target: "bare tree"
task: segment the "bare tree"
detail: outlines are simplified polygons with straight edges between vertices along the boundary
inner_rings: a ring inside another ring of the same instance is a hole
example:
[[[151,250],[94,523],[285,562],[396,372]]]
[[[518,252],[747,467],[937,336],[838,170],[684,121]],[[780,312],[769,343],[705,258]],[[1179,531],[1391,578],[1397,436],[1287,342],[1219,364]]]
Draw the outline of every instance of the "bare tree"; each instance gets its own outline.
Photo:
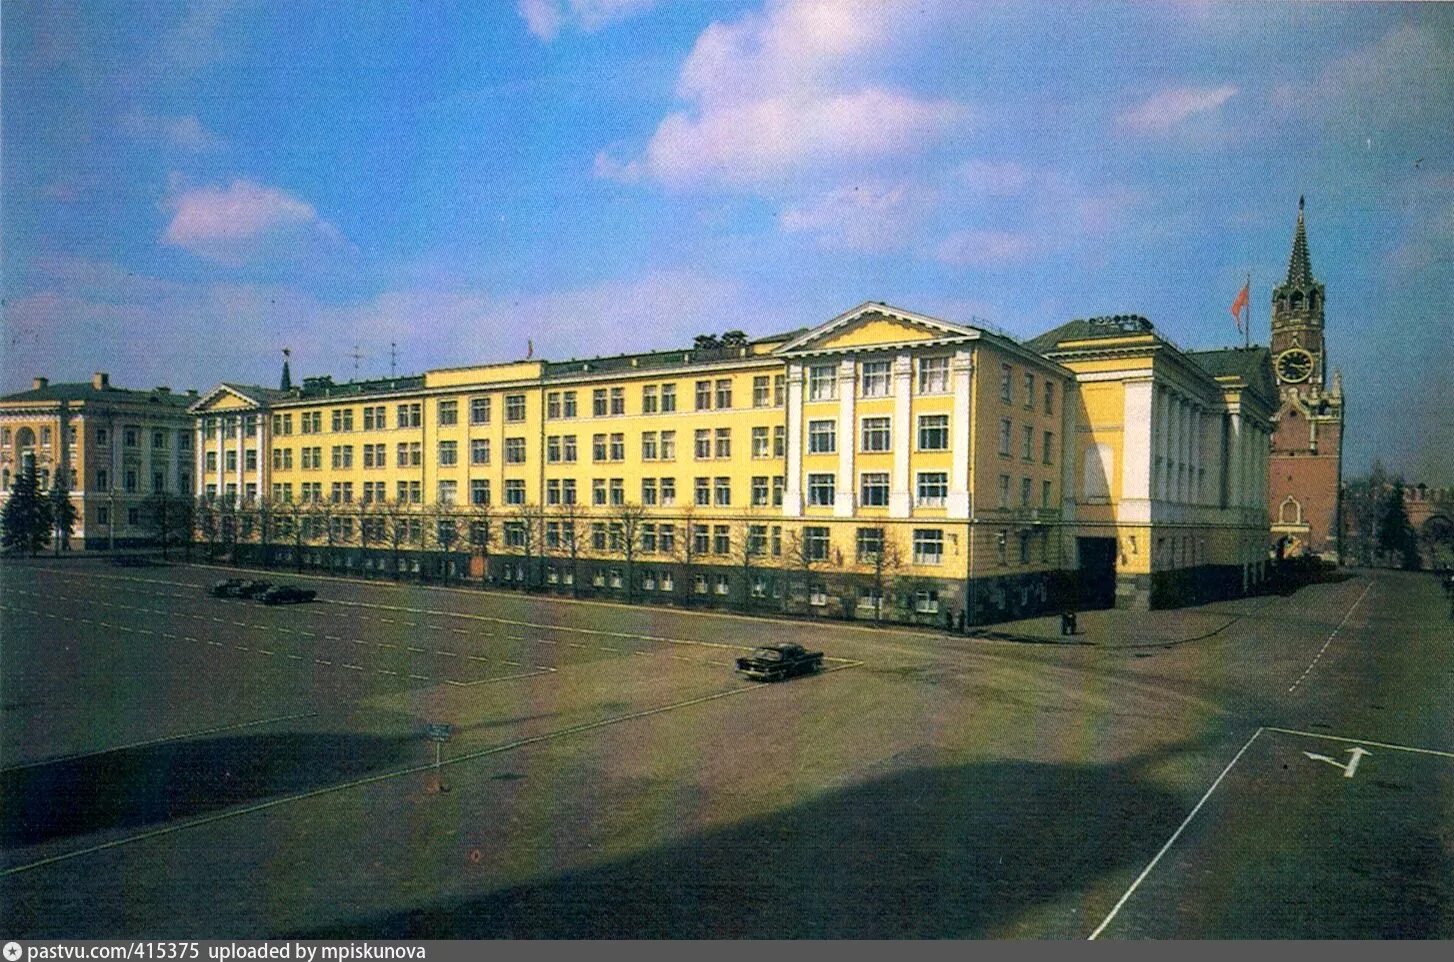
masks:
[[[749,509],[746,514],[733,523],[731,540],[732,558],[740,573],[742,584],[740,602],[743,611],[751,608],[754,573],[760,566],[767,551],[767,533],[766,526],[755,512]]]
[[[238,504],[235,497],[227,496],[220,499],[217,505],[218,518],[222,547],[224,554],[231,558],[235,557],[235,548],[238,537],[238,524],[239,518]]]
[[[207,545],[209,561],[215,560],[220,536],[220,521],[216,499],[208,494],[197,497],[194,515],[194,525],[198,535]]]
[[[578,503],[573,501],[561,506],[556,515],[561,525],[561,540],[560,547],[569,559],[572,594],[579,597],[579,558],[584,520],[583,513]]]
[[[481,558],[482,576],[482,583],[488,583],[490,550],[496,538],[494,510],[489,501],[471,503],[468,509],[469,525],[468,540],[473,552]]]
[[[524,556],[524,586],[528,591],[540,583],[537,569],[542,540],[543,513],[538,506],[523,504],[516,507],[513,513],[512,523],[517,533],[518,542],[515,546],[521,550]]]
[[[380,503],[380,508],[385,520],[385,536],[391,551],[391,566],[394,579],[398,581],[402,546],[408,539],[411,514],[408,503],[399,499],[389,499]]]
[[[635,566],[640,550],[640,539],[642,523],[648,516],[645,508],[639,504],[628,502],[612,507],[610,516],[611,524],[617,527],[617,535],[620,540],[618,549],[625,563],[626,591],[626,599],[628,603],[634,602],[635,590]]]
[[[371,500],[366,500],[359,503],[357,509],[357,518],[359,526],[358,543],[366,556],[373,545],[385,543],[386,538],[382,529],[384,520],[378,503]],[[365,571],[371,570],[372,560],[366,563]]]
[[[882,621],[882,612],[884,601],[889,598],[904,566],[902,547],[897,539],[890,534],[891,529],[879,528],[877,546],[871,545],[858,553],[857,564],[870,568],[875,596],[875,621]]]
[[[695,604],[694,586],[697,566],[699,562],[699,553],[696,548],[695,531],[698,515],[694,503],[688,501],[679,513],[683,530],[677,539],[677,546],[672,556],[681,563],[683,592],[685,603],[690,606]]]
[[[255,522],[261,562],[264,568],[272,568],[272,543],[276,533],[276,524],[278,512],[278,506],[272,499],[265,496],[259,496],[253,505],[252,510]]]
[[[434,516],[434,529],[432,533],[438,547],[444,555],[441,559],[441,572],[445,584],[449,584],[449,570],[453,560],[448,557],[459,540],[458,519],[448,505],[437,505]]]
[[[786,565],[795,571],[801,580],[795,583],[805,595],[809,592],[811,574],[827,562],[826,557],[821,556],[817,547],[806,538],[802,526],[787,533],[784,549],[784,558]],[[786,610],[793,590],[784,590],[782,607]]]
[[[170,547],[185,537],[187,533],[185,513],[182,508],[187,499],[163,490],[158,490],[149,495],[142,504],[142,517],[162,549],[162,557],[168,560]]]

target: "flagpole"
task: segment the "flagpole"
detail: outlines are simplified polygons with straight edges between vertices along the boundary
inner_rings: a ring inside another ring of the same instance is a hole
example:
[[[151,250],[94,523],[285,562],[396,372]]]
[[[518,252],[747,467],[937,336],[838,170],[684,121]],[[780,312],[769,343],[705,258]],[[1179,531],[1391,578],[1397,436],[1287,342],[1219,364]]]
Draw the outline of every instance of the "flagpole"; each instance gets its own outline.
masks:
[[[1246,318],[1244,328],[1245,346],[1250,349],[1250,306],[1251,302],[1250,293],[1250,270],[1247,275],[1246,288],[1249,294],[1245,308],[1245,314]]]

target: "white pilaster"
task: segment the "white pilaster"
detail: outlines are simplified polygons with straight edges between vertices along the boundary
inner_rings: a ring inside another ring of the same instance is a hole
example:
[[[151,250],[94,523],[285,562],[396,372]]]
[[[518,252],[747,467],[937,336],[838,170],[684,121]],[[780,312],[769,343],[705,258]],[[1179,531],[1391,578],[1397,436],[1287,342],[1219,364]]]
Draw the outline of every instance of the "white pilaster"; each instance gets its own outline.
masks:
[[[851,357],[840,361],[838,374],[839,412],[837,433],[839,462],[837,471],[834,510],[834,517],[853,517],[857,493],[854,481],[854,456],[858,441],[855,420],[856,378],[855,362]]]
[[[255,442],[257,453],[257,462],[255,472],[255,480],[258,498],[262,499],[266,493],[264,487],[264,467],[266,448],[264,441],[270,426],[269,418],[260,412],[257,415],[257,431]]]
[[[236,417],[236,425],[235,438],[237,445],[237,460],[236,477],[237,493],[234,504],[240,504],[243,497],[244,488],[245,454],[244,416],[239,413]]]
[[[201,496],[205,489],[205,444],[206,438],[202,420],[199,418],[196,425],[194,441],[196,460],[196,465],[194,473],[194,492],[196,496]]]
[[[1145,505],[1151,494],[1152,434],[1153,382],[1148,380],[1126,382],[1124,390],[1124,428],[1122,459],[1122,502],[1130,508],[1129,502]]]
[[[802,454],[803,432],[804,370],[801,362],[789,362],[787,377],[787,440],[783,513],[784,517],[797,517],[802,515]]]
[[[217,495],[219,499],[224,496],[225,486],[225,425],[226,415],[217,415],[217,435],[216,439],[217,447]]]
[[[950,428],[951,464],[947,514],[950,519],[968,519],[970,514],[969,479],[971,392],[972,361],[970,351],[962,350],[956,352],[951,362],[951,383],[953,394],[953,405]],[[904,428],[896,428],[896,432],[901,431],[895,452],[895,469],[897,477],[899,458],[903,459],[903,474],[908,475],[908,462],[910,447],[913,441],[907,410],[903,418]]]

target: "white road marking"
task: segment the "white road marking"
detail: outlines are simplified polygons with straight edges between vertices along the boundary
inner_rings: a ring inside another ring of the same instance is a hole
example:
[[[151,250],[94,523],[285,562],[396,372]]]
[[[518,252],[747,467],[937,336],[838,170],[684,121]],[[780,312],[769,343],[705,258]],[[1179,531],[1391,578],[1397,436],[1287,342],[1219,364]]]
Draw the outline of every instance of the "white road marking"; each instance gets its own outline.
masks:
[[[1212,783],[1195,806],[1149,863],[1136,878],[1096,929],[1089,935],[1088,940],[1096,940],[1113,920],[1132,895],[1188,826],[1226,776],[1264,730],[1260,726],[1246,742]]]
[[[1311,760],[1322,761],[1340,769],[1345,778],[1353,778],[1363,755],[1372,754],[1362,747],[1358,746],[1347,750],[1352,756],[1346,764],[1340,760],[1324,755],[1305,751],[1302,753]]]
[[[1409,746],[1366,739],[1361,739],[1269,726],[1265,726],[1266,731],[1311,738],[1330,740],[1345,743],[1352,743],[1411,753],[1424,754],[1440,757],[1454,759],[1454,752]]]
[[[345,663],[341,663],[341,667],[352,670],[359,671],[363,671],[365,670],[363,666]]]
[[[422,653],[427,650],[421,647],[410,646],[406,646],[406,650],[417,653]]]
[[[470,687],[497,682],[535,677],[554,672],[558,669],[542,666],[537,666],[537,670],[521,673],[489,677],[469,682],[463,682],[450,679],[444,679],[446,684],[458,687]]]
[[[1370,581],[1358,598],[1348,610],[1343,618],[1330,634],[1311,662],[1302,674],[1286,691],[1290,693],[1297,689],[1310,673],[1321,658],[1331,642],[1351,616],[1353,612],[1367,595],[1373,586],[1374,582]]]

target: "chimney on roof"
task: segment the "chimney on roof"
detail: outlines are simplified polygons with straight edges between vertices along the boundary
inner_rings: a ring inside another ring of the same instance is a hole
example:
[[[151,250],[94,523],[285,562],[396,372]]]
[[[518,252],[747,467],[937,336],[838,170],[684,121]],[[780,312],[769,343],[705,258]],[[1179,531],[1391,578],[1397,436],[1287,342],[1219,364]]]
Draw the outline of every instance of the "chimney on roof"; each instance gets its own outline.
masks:
[[[198,390],[194,388],[188,388],[187,393],[188,397],[198,397]]]
[[[109,374],[105,372],[97,372],[93,373],[92,382],[92,387],[97,390],[102,390],[109,389]]]
[[[158,386],[155,388],[155,392],[160,395],[170,395],[170,390],[169,386],[163,386]]]
[[[40,390],[45,389],[48,385],[48,378],[44,377],[34,377],[32,390]]]

